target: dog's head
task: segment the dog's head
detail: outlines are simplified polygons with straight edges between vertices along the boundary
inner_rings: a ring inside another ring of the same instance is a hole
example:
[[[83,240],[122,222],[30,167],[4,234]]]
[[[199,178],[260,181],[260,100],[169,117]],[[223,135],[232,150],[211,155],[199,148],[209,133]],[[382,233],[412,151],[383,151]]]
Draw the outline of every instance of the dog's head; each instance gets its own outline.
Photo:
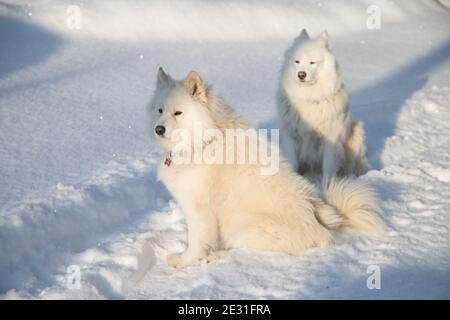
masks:
[[[327,31],[322,32],[317,38],[311,39],[305,29],[303,29],[301,34],[297,39],[291,54],[287,59],[284,72],[289,81],[293,81],[301,86],[308,85],[312,85],[316,83],[320,77],[326,77],[331,72],[335,72],[335,60],[328,47],[328,35]]]
[[[208,99],[206,86],[198,73],[192,70],[184,80],[178,81],[173,80],[171,76],[165,73],[163,69],[159,68],[158,72],[156,89],[150,107],[153,135],[157,144],[167,151],[170,151],[180,140],[179,134],[187,133],[192,137],[195,125],[201,125],[203,129],[212,127],[212,121],[209,115],[207,104]]]

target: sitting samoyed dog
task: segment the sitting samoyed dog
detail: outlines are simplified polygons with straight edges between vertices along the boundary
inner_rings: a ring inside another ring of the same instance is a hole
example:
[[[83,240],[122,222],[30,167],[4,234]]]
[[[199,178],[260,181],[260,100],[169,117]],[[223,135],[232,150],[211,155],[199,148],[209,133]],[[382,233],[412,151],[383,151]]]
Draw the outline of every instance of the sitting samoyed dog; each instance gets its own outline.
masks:
[[[151,115],[154,139],[164,153],[157,170],[158,179],[162,181],[186,215],[188,231],[188,243],[185,253],[167,256],[169,266],[180,268],[196,264],[202,260],[210,261],[220,258],[230,249],[241,248],[285,253],[291,255],[298,255],[310,248],[322,247],[330,243],[340,230],[352,229],[373,234],[383,232],[384,226],[374,193],[363,184],[349,180],[331,180],[322,192],[292,169],[280,156],[277,171],[270,174],[261,174],[261,163],[218,163],[192,162],[193,149],[203,151],[215,144],[225,153],[237,149],[229,140],[222,141],[218,135],[206,135],[206,139],[189,144],[183,142],[178,150],[179,158],[175,160],[175,150],[180,141],[174,138],[176,132],[193,133],[200,124],[203,131],[212,130],[222,133],[230,129],[255,130],[236,112],[230,107],[192,70],[183,81],[175,81],[160,68],[158,72],[156,89],[149,107]],[[271,144],[271,152],[278,152],[277,147]]]
[[[301,34],[286,52],[277,99],[280,130],[281,148],[286,157],[295,170],[301,174],[322,174],[324,178],[330,178],[336,175],[361,175],[371,169],[365,155],[364,130],[361,122],[353,122],[346,92],[344,88],[337,63],[328,45],[328,35],[325,31],[315,39],[311,39],[304,28]]]

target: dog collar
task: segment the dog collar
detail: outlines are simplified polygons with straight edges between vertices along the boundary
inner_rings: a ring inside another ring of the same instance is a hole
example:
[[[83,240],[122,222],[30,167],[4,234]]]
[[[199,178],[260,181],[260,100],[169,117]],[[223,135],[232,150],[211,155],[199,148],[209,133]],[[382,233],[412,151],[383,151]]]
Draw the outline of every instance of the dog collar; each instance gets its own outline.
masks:
[[[168,157],[165,158],[164,165],[167,165],[169,167],[171,165],[172,161],[171,156],[171,152],[170,152]]]

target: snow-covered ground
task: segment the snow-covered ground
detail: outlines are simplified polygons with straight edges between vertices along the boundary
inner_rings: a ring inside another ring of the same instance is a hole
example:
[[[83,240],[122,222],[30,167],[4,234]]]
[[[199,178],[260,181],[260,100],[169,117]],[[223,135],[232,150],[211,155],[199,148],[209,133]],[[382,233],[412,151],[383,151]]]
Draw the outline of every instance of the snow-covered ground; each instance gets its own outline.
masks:
[[[448,1],[317,1],[53,1],[49,0],[31,1],[8,0],[0,2],[0,298],[50,299],[79,298],[286,298],[301,299],[336,298],[450,298],[450,13]],[[175,77],[182,77],[192,69],[197,70],[234,106],[257,127],[274,127],[276,82],[284,51],[304,26],[314,35],[327,28],[349,92],[355,118],[365,121],[369,159],[375,168],[362,178],[379,192],[386,219],[391,229],[386,237],[378,240],[344,236],[333,246],[297,257],[237,250],[216,263],[180,270],[171,269],[165,264],[164,256],[185,249],[186,228],[182,212],[155,177],[158,150],[151,144],[146,107],[154,87],[157,67],[161,65]],[[367,7],[374,4],[381,8],[381,30],[370,30],[366,27]],[[369,290],[366,285],[368,266],[380,267],[381,289]],[[80,269],[81,288],[67,286],[68,272]],[[71,29],[74,9],[69,5],[77,5],[81,15],[81,29]]]

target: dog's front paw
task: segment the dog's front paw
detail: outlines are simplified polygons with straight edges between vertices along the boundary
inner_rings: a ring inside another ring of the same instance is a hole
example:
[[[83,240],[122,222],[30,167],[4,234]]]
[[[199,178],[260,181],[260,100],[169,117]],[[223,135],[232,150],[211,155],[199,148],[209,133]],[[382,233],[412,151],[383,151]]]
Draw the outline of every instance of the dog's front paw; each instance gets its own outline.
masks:
[[[175,268],[183,268],[197,264],[199,261],[199,259],[194,259],[186,257],[184,254],[180,254],[182,255],[170,255],[166,257],[167,264],[172,267]]]

